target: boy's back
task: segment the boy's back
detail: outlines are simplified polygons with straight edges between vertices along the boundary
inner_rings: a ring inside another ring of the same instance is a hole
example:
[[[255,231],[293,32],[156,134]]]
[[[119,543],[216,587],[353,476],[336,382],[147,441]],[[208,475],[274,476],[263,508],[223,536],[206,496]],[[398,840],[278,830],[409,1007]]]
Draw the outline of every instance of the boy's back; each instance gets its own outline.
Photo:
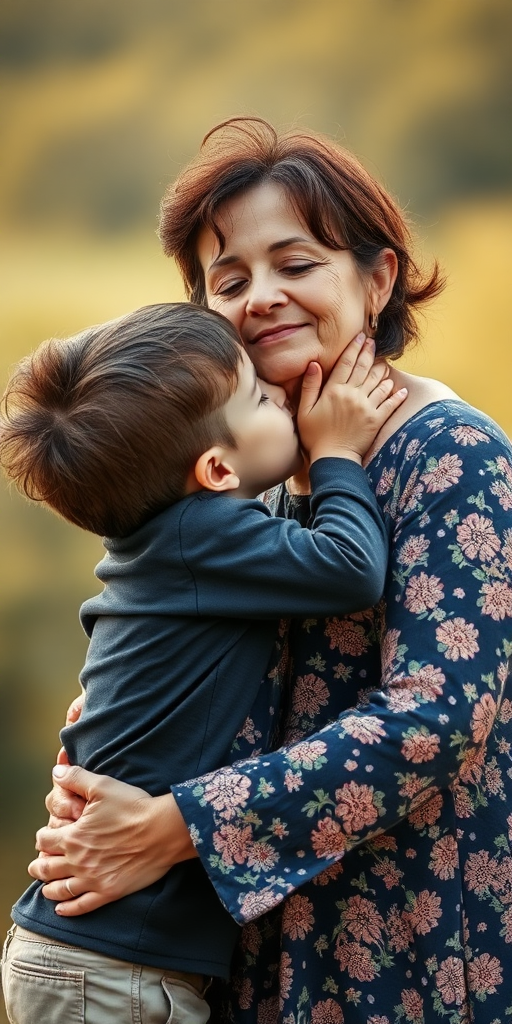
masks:
[[[97,569],[106,589],[83,605],[80,617],[91,640],[82,678],[87,697],[79,722],[63,730],[61,739],[71,762],[135,784],[156,795],[169,791],[171,785],[230,762],[232,742],[250,710],[267,666],[276,634],[276,620],[222,619],[198,614],[198,582],[187,568],[178,525],[186,509],[191,543],[194,529],[211,532],[215,527],[209,515],[214,502],[228,531],[231,513],[242,513],[241,503],[207,493],[189,497],[156,517],[133,535],[106,543],[109,553]],[[63,919],[54,914],[54,904],[43,897],[40,883],[33,883],[13,908],[14,921],[27,929],[112,956],[153,966],[226,977],[239,928],[219,901],[198,859],[177,866],[155,885],[82,917]],[[219,579],[219,609],[223,608],[223,582]],[[229,540],[218,534],[220,551]]]

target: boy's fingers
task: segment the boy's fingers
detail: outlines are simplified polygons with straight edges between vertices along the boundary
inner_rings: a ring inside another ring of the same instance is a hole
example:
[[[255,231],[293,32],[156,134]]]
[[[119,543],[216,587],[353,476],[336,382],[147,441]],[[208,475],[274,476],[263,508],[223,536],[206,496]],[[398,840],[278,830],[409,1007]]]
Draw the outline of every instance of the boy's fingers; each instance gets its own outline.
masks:
[[[364,334],[359,334],[347,347],[341,355],[334,366],[329,379],[334,383],[347,384],[356,387],[364,382],[373,364],[375,356],[375,345],[372,339],[365,339]]]
[[[360,384],[361,389],[367,396],[371,395],[374,391],[378,387],[389,378],[389,366],[382,359],[370,366],[366,377]]]
[[[386,376],[371,387],[367,397],[374,403],[377,409],[384,400],[388,398],[393,393],[394,384],[392,378],[388,376]],[[363,389],[365,391],[366,384]]]
[[[302,383],[301,396],[299,406],[298,415],[303,416],[307,416],[318,400],[322,385],[322,371],[319,363],[311,362],[308,366],[304,375]]]
[[[377,412],[383,415],[383,423],[387,420],[393,411],[401,405],[406,398],[408,394],[407,388],[402,388],[385,399],[379,404]]]

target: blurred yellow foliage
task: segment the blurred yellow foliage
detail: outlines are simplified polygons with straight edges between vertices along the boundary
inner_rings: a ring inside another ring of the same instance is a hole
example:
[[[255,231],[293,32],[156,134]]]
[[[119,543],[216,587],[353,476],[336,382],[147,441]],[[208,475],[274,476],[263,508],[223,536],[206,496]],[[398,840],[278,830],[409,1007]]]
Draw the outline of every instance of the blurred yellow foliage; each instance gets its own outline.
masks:
[[[77,6],[62,0],[7,0],[0,11],[0,89],[4,100],[0,120],[0,227],[3,239],[0,260],[0,387],[11,364],[47,336],[64,336],[143,304],[184,298],[175,267],[162,256],[155,232],[160,194],[214,123],[237,113],[255,113],[283,127],[296,124],[336,135],[396,194],[415,219],[425,260],[438,256],[448,275],[447,292],[428,310],[418,346],[403,358],[405,369],[442,379],[463,397],[488,412],[511,436],[509,306],[512,247],[512,190],[511,83],[512,5],[506,0],[412,3],[401,0],[212,0],[148,0],[143,4],[96,0]],[[45,820],[43,801],[65,707],[75,693],[86,644],[78,623],[78,604],[97,588],[91,571],[101,552],[101,543],[7,491],[0,483],[0,561],[4,585],[0,592],[0,723],[0,774],[4,805],[1,856],[0,919],[6,928],[10,904],[26,883],[25,865],[32,855],[34,829]]]

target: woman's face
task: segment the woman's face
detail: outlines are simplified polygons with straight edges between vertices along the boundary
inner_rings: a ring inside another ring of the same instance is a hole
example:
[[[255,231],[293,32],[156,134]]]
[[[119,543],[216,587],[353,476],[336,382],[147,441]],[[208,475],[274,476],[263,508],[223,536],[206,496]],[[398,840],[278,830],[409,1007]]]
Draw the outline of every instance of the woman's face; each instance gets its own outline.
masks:
[[[312,360],[318,361],[327,375],[348,343],[368,324],[370,282],[364,280],[350,252],[333,250],[320,243],[296,214],[284,188],[274,183],[261,184],[225,203],[216,219],[226,240],[222,254],[215,233],[207,227],[198,236],[198,254],[205,276],[208,306],[226,316],[237,328],[260,377],[273,383],[285,385],[290,394]]]

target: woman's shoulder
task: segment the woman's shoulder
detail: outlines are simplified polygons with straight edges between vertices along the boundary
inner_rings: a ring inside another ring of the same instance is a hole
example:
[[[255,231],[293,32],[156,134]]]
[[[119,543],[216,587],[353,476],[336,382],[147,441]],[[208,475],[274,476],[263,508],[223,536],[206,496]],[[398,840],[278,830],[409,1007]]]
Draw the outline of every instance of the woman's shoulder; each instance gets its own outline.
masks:
[[[501,428],[490,416],[469,404],[443,383],[432,379],[418,377],[398,371],[393,371],[393,378],[397,387],[407,386],[409,394],[406,401],[389,420],[379,435],[366,460],[366,465],[378,454],[387,449],[395,456],[412,442],[417,446],[427,444],[429,448],[442,447],[446,444],[446,433],[463,446],[472,447],[479,443],[496,442],[512,455],[510,441]]]
[[[510,526],[510,510],[512,506],[512,447],[510,441],[498,425],[489,416],[457,397],[436,397],[411,415],[380,447],[367,465],[369,477],[383,512],[394,524],[407,516],[410,529],[416,521],[423,531],[428,529],[440,537],[444,535],[445,525],[459,507],[473,505],[503,524]]]

